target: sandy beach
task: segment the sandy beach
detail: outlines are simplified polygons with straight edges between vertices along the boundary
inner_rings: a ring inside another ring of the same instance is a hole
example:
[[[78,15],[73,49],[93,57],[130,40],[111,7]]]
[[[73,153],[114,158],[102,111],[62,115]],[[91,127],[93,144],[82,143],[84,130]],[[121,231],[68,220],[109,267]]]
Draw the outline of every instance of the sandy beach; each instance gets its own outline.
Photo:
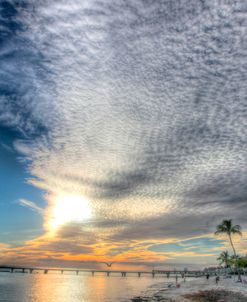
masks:
[[[206,278],[200,278],[193,280],[186,280],[186,282],[179,282],[180,288],[172,287],[174,288],[167,288],[167,281],[163,287],[161,283],[159,288],[153,289],[153,294],[141,297],[135,297],[132,301],[136,302],[140,301],[156,301],[179,302],[190,302],[194,301],[199,302],[242,302],[247,301],[247,284],[235,282],[238,280],[233,278],[229,279],[223,279],[222,276],[218,285],[216,285],[215,281],[215,277],[211,277],[208,281]],[[247,280],[247,277],[244,278]]]

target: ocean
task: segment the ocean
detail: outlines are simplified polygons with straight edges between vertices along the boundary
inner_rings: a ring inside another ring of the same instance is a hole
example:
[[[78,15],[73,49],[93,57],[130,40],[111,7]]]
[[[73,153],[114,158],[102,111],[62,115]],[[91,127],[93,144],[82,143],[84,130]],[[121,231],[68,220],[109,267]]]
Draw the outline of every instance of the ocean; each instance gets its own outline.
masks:
[[[104,274],[99,273],[92,276],[91,274],[83,273],[79,274],[78,276],[72,273],[64,273],[63,275],[49,272],[48,274],[36,273],[31,274],[25,273],[0,273],[0,301],[3,302],[114,302],[118,301],[122,302],[129,301],[134,296],[136,296],[150,292],[154,288],[159,287],[159,284],[164,283],[167,279],[164,277],[143,276],[139,277],[131,274],[126,277],[122,277],[121,275],[115,274],[108,277]]]

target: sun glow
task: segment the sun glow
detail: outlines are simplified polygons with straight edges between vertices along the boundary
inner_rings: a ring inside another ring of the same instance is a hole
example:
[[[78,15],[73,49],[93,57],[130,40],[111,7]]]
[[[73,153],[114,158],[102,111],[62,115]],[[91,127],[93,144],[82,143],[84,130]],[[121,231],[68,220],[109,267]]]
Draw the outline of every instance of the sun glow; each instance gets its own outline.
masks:
[[[89,219],[91,216],[91,209],[89,201],[84,197],[77,195],[64,195],[66,196],[61,196],[56,198],[52,209],[50,218],[49,227],[53,230],[60,226],[69,222],[82,222]]]

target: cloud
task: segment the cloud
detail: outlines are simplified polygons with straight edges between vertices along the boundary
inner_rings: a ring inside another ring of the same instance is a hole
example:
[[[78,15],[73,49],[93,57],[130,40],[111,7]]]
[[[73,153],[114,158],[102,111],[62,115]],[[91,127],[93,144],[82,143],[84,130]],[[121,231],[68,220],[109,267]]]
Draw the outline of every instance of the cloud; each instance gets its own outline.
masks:
[[[18,204],[19,202],[19,205],[30,208],[32,210],[42,215],[44,214],[44,209],[38,206],[33,202],[25,199],[19,199]]]
[[[11,246],[8,244],[4,243],[0,243],[0,247],[1,251],[5,251],[4,250],[9,248]]]
[[[60,240],[58,241],[52,241],[42,245],[39,249],[40,250],[48,251],[52,253],[53,251],[55,254],[60,253],[66,253],[78,255],[83,254],[89,254],[93,252],[93,250],[91,247],[87,246],[83,246],[75,242],[65,241]]]
[[[139,240],[192,237],[212,232],[215,225],[224,218],[230,217],[246,226],[245,212],[247,192],[246,183],[246,118],[245,114],[246,78],[245,65],[246,53],[243,16],[245,12],[244,4],[218,1],[164,1],[87,1],[74,0],[69,4],[65,1],[39,2],[17,7],[10,1],[6,1],[1,13],[4,33],[2,40],[0,86],[0,122],[19,131],[22,137],[15,141],[14,147],[28,162],[28,168],[31,175],[29,182],[47,191],[47,196],[73,193],[84,195],[89,199],[95,216],[84,228],[85,241],[104,239],[110,244],[114,241]],[[82,231],[77,226],[69,225],[60,230],[60,239],[80,236]],[[24,200],[22,204],[38,211],[34,203]],[[52,208],[52,199],[47,197],[48,209]]]

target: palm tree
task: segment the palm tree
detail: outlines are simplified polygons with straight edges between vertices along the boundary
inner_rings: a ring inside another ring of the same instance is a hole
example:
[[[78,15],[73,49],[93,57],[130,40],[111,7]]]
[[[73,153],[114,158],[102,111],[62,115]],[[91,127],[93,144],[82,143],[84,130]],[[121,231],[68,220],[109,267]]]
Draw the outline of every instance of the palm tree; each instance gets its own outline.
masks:
[[[230,261],[230,257],[228,251],[223,251],[217,259],[218,260],[220,261],[220,264],[223,264],[224,262],[225,266],[225,267],[229,267]]]
[[[216,230],[215,235],[226,234],[228,237],[233,250],[234,255],[235,259],[237,256],[236,251],[233,244],[232,239],[232,235],[237,234],[241,236],[242,235],[241,230],[241,226],[239,225],[232,225],[232,220],[230,219],[228,220],[223,220],[222,223],[217,226]]]

